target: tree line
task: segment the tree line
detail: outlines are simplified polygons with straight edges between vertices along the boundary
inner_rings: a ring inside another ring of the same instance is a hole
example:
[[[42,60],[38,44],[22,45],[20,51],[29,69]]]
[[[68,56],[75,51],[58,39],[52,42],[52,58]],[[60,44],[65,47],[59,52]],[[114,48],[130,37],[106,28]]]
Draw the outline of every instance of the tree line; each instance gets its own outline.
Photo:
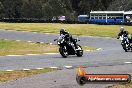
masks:
[[[88,13],[92,10],[94,11],[96,10],[100,11],[109,10],[131,10],[132,8],[132,0],[0,0],[0,18],[30,18],[47,19],[51,19],[58,16],[64,15],[70,20],[74,20],[76,19],[78,15],[83,14],[90,14]]]

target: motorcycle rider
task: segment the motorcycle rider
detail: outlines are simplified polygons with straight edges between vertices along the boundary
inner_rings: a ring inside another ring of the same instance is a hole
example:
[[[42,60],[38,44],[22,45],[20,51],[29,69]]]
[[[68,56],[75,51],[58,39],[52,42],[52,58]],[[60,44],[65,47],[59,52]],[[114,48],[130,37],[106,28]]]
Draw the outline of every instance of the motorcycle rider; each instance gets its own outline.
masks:
[[[117,39],[121,38],[119,37],[123,35],[123,37],[127,37],[128,39],[127,40],[128,46],[129,44],[129,40],[130,40],[128,36],[128,34],[129,34],[127,30],[126,32],[123,26],[122,28],[121,26],[120,31],[118,35]]]
[[[119,37],[123,35],[125,30],[124,31],[124,27],[122,27],[121,26],[120,31],[118,35],[117,39],[121,38]]]
[[[128,37],[128,33],[129,34],[127,30],[126,32],[123,26],[122,28],[121,26],[120,31],[118,35],[117,39],[121,38],[119,37],[123,35],[124,37]]]
[[[73,38],[72,35],[63,28],[61,29],[60,30],[60,35],[65,35],[65,38],[67,42],[69,41],[73,43],[75,47],[76,50],[77,48],[76,39]]]

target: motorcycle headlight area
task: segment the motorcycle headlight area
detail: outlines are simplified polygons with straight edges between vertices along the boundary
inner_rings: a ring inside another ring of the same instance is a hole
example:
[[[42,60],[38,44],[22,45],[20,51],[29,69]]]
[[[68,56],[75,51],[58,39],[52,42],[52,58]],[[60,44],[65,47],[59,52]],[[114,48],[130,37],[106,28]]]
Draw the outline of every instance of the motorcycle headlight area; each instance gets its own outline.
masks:
[[[57,43],[60,44],[60,42]]]
[[[62,44],[64,40],[65,39],[62,38],[58,39],[58,41],[59,45],[61,42]]]

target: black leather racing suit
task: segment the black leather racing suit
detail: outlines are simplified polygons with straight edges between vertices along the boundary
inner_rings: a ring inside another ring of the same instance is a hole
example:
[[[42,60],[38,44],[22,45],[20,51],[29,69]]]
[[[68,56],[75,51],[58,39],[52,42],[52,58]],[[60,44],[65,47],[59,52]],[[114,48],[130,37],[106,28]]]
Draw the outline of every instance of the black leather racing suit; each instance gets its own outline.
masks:
[[[72,36],[71,34],[67,32],[62,32],[64,33],[60,33],[61,36],[61,34],[65,35],[65,37],[66,41],[70,41],[71,42],[75,45],[75,49],[77,49],[77,46],[76,41]]]
[[[124,31],[120,31],[117,38],[118,40],[120,37],[121,36],[124,34]]]
[[[119,39],[120,36],[124,35],[124,37],[128,37],[128,33],[129,35],[128,31],[121,31],[118,35],[117,39]],[[132,38],[128,38],[128,43],[132,43]]]

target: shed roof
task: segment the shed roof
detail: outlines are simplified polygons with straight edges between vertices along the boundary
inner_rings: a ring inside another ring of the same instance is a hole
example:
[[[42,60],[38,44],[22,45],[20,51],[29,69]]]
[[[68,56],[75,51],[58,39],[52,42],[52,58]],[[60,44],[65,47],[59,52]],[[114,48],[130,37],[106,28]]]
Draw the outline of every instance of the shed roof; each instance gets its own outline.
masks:
[[[132,11],[128,11],[123,13],[127,15],[128,14],[132,14]]]
[[[109,14],[116,13],[114,14],[122,13],[123,15],[124,11],[92,11],[89,13],[104,13],[108,14],[111,13]]]

